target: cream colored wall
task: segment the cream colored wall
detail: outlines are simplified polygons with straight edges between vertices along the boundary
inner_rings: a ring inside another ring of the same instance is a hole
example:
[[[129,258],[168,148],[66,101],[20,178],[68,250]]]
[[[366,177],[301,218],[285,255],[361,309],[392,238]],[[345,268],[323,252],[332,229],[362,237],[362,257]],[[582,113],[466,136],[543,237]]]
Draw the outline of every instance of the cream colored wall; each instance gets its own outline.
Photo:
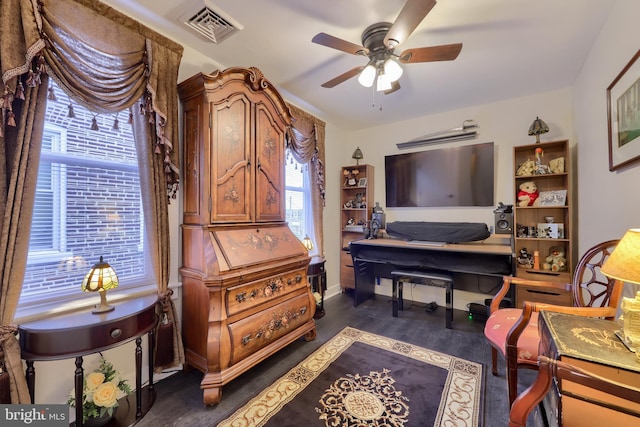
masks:
[[[640,161],[625,168],[612,172],[608,171],[608,139],[606,89],[613,81],[640,48],[637,35],[637,21],[640,16],[640,3],[636,0],[618,0],[591,51],[574,85],[574,97],[575,133],[578,144],[578,170],[579,254],[600,241],[622,237],[627,229],[640,227],[640,200],[637,196],[640,179]],[[622,296],[634,296],[640,286],[627,284]]]
[[[535,139],[527,134],[532,121],[539,115],[549,126],[550,132],[542,136],[541,141],[568,139],[573,144],[572,88],[565,88],[554,91],[483,105],[405,121],[385,126],[344,134],[345,140],[327,139],[327,146],[339,145],[341,149],[335,158],[327,156],[327,174],[333,178],[334,185],[328,184],[327,199],[333,201],[331,212],[328,205],[325,217],[332,217],[331,223],[325,222],[325,240],[334,241],[336,250],[340,248],[338,215],[339,211],[338,197],[340,166],[354,164],[351,155],[354,149],[359,146],[364,154],[362,162],[373,165],[375,170],[375,198],[370,203],[379,202],[385,211],[387,222],[400,221],[443,221],[482,222],[493,228],[494,222],[493,210],[498,203],[514,204],[515,192],[513,185],[513,146],[534,143]],[[385,189],[384,156],[413,151],[431,150],[483,142],[493,142],[495,146],[495,204],[489,207],[433,208],[385,208]],[[479,137],[475,140],[431,145],[409,150],[399,150],[395,145],[434,132],[461,126],[464,120],[474,120],[478,125]],[[444,305],[444,293],[439,289],[427,287],[415,287],[412,297],[421,302],[435,301],[439,304]],[[482,302],[486,296],[457,290],[454,300],[454,308],[465,310],[469,302]],[[383,279],[375,292],[390,296],[390,282]],[[338,268],[337,254],[328,256],[327,267],[329,271]],[[371,114],[384,114],[384,111],[372,109]],[[338,284],[329,280],[329,284]]]
[[[579,248],[581,253],[598,242],[621,237],[628,228],[640,227],[640,200],[638,196],[638,182],[640,182],[640,161],[626,169],[613,172],[608,171],[608,141],[606,89],[640,48],[637,32],[637,22],[640,15],[640,3],[636,0],[618,0],[590,53],[575,83],[573,104],[575,119],[575,133],[578,145],[578,176]]]

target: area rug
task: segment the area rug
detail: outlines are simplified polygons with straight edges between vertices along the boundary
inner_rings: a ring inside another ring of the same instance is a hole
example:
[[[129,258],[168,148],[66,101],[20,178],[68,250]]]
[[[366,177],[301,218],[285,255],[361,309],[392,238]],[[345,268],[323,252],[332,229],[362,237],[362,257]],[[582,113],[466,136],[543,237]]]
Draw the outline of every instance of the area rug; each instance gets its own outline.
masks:
[[[340,426],[424,426],[481,427],[483,375],[483,365],[392,339],[347,327],[282,377],[221,423],[218,427],[263,426],[283,427]]]

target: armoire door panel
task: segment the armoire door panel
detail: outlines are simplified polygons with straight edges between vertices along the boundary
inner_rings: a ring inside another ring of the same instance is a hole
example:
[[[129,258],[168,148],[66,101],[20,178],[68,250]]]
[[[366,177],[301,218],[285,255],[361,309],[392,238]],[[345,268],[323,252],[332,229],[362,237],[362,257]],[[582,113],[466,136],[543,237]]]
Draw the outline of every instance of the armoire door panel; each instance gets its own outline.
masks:
[[[211,187],[213,192],[211,214],[211,222],[250,222],[252,215],[252,192],[251,178],[252,172],[251,134],[250,127],[251,103],[240,93],[229,98],[224,103],[212,105],[213,142],[211,150],[212,178]]]
[[[284,174],[285,170],[281,160],[284,156],[285,130],[280,128],[274,120],[271,112],[262,104],[256,104],[256,123],[256,154],[258,163],[256,170],[256,221],[276,221],[285,219]]]

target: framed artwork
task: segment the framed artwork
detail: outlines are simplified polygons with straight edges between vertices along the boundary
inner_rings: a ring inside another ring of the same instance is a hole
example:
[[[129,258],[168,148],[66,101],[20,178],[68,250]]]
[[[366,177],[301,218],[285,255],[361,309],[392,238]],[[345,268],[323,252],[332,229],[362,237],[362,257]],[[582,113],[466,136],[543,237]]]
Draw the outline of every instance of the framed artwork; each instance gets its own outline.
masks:
[[[360,178],[358,182],[358,186],[361,187],[366,187],[367,185],[367,179],[366,177],[364,178]]]
[[[609,158],[609,170],[612,171],[640,160],[640,60],[640,49],[612,82],[607,89],[608,132]]]
[[[565,206],[566,200],[567,190],[555,190],[551,191],[541,191],[538,198],[539,202],[539,206]]]

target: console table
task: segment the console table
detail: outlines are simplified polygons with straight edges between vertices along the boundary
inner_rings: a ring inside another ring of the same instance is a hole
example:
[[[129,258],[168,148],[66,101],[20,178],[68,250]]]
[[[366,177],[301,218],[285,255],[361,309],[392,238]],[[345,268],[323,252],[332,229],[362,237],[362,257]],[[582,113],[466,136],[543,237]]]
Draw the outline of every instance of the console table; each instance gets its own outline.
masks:
[[[325,258],[322,256],[313,256],[307,270],[307,277],[312,289],[312,292],[316,292],[320,294],[321,298],[316,307],[316,311],[314,315],[314,319],[320,319],[325,315],[323,302],[324,300],[324,294],[326,290],[326,280],[327,282],[325,267]]]
[[[75,374],[74,381],[76,402],[82,402],[82,396],[84,373],[82,356],[106,350],[121,345],[134,339],[136,344],[135,357],[136,370],[135,405],[131,405],[128,412],[125,405],[121,405],[114,418],[114,425],[132,425],[148,411],[155,399],[155,389],[153,383],[153,350],[155,342],[154,327],[157,323],[156,308],[158,297],[153,295],[116,303],[113,311],[94,315],[91,308],[81,311],[26,323],[19,325],[19,338],[22,356],[27,361],[26,376],[32,402],[35,403],[35,374],[34,361],[49,361],[75,357]],[[141,337],[145,334],[149,334],[149,384],[144,393],[141,380],[142,360]],[[76,405],[76,426],[82,427],[82,405]]]
[[[621,327],[617,322],[588,317],[543,311],[539,314],[540,354],[556,360],[560,360],[598,375],[625,384],[640,387],[640,363],[633,352],[629,351],[614,333]],[[640,424],[640,401],[631,407],[628,403],[601,392],[563,380],[554,383],[542,403],[548,426],[578,427],[627,426]]]

